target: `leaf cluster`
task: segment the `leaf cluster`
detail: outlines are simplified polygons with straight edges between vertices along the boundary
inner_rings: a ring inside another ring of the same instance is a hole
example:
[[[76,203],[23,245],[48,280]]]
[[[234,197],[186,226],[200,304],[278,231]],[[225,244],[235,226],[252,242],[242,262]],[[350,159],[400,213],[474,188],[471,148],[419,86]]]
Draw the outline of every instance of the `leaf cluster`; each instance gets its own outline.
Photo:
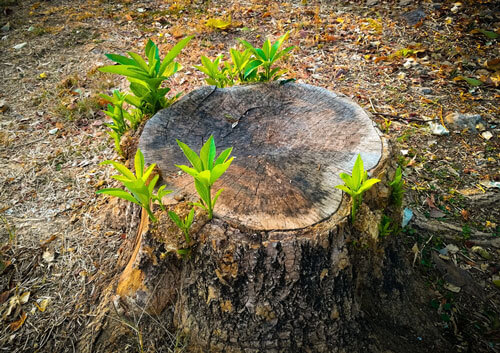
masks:
[[[181,229],[183,233],[185,238],[185,241],[188,245],[190,242],[190,238],[189,231],[194,219],[194,210],[195,212],[194,206],[183,220],[177,213],[173,211],[169,211],[168,214],[172,221]],[[178,252],[179,254],[186,255],[188,251],[188,249],[179,249]]]
[[[125,101],[141,110],[142,114],[153,115],[158,111],[170,105],[178,96],[168,100],[166,96],[170,89],[169,87],[162,87],[162,83],[182,68],[180,64],[174,61],[176,57],[192,38],[191,36],[185,38],[180,41],[170,50],[162,61],[159,55],[159,50],[155,43],[149,40],[145,48],[145,54],[147,61],[137,53],[132,52],[128,52],[129,57],[116,54],[105,54],[109,59],[119,64],[101,67],[100,71],[121,75],[126,77],[130,83],[130,89],[133,94],[125,96]]]
[[[111,118],[112,123],[105,123],[104,125],[111,129],[106,131],[114,140],[116,151],[121,155],[123,154],[120,145],[120,141],[123,134],[130,129],[136,129],[142,119],[142,114],[137,110],[133,110],[130,112],[123,107],[127,95],[117,90],[113,90],[113,96],[109,96],[104,94],[100,94],[100,97],[110,102],[107,106],[107,110],[103,111],[107,116]]]
[[[402,206],[403,199],[404,193],[404,181],[402,178],[402,170],[400,166],[399,166],[396,171],[394,178],[390,183],[389,185],[391,188],[391,199],[394,204],[398,208]]]
[[[391,233],[395,232],[395,228],[393,226],[393,222],[391,218],[385,215],[382,215],[381,221],[379,225],[378,226],[379,233],[379,237],[384,237],[390,235]]]
[[[356,214],[360,206],[362,201],[362,197],[363,193],[370,189],[376,183],[380,182],[380,180],[375,178],[368,179],[368,175],[366,170],[364,169],[364,165],[360,155],[358,154],[357,158],[353,167],[352,175],[345,173],[340,173],[340,178],[344,181],[345,185],[340,185],[334,186],[337,188],[345,192],[350,195],[353,201],[351,212],[352,220],[354,223]]]
[[[223,189],[219,189],[212,199],[211,192],[211,188],[215,181],[221,177],[233,161],[234,157],[229,158],[232,151],[232,147],[225,149],[216,159],[216,148],[213,136],[210,137],[201,148],[199,155],[188,146],[177,139],[177,143],[192,166],[180,165],[175,165],[183,171],[190,175],[194,178],[195,187],[200,197],[200,202],[194,203],[194,205],[200,207],[208,212],[208,218],[212,220],[214,206]]]
[[[206,56],[201,56],[201,65],[193,66],[208,76],[206,79],[207,84],[216,86],[220,88],[237,84],[260,81],[260,82],[276,80],[287,71],[279,67],[272,67],[276,62],[287,55],[295,46],[290,46],[280,51],[282,44],[290,37],[288,32],[279,38],[275,43],[271,44],[269,38],[265,41],[262,48],[255,48],[248,42],[239,38],[240,43],[247,49],[240,51],[232,47],[229,54],[232,61],[224,61],[224,55],[220,55],[212,61]]]
[[[284,70],[279,67],[272,67],[275,63],[293,50],[295,46],[290,46],[282,50],[279,50],[283,44],[289,37],[290,32],[287,32],[274,43],[272,45],[269,39],[266,40],[261,48],[255,48],[248,42],[242,39],[240,41],[253,55],[253,60],[249,62],[245,70],[244,76],[249,77],[253,75],[257,76],[259,81],[268,81],[277,79],[287,70]],[[258,69],[263,69],[259,73]]]
[[[118,188],[107,188],[96,191],[97,194],[106,194],[124,199],[134,203],[144,208],[152,222],[156,222],[157,220],[153,213],[151,207],[156,201],[163,210],[164,208],[161,199],[167,194],[171,193],[171,190],[166,190],[163,184],[159,189],[155,195],[153,192],[160,175],[156,175],[148,182],[148,180],[156,164],[152,164],[146,170],[144,157],[139,148],[134,157],[135,174],[125,166],[117,162],[108,160],[99,164],[106,165],[110,164],[121,174],[112,176],[116,180],[120,181],[129,192]]]

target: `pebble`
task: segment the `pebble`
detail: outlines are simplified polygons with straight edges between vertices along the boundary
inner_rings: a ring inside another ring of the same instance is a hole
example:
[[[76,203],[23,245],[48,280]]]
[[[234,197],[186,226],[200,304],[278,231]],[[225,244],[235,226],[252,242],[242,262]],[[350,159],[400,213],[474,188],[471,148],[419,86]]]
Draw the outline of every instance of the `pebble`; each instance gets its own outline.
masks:
[[[433,94],[433,90],[431,88],[427,87],[420,87],[419,90],[420,93],[426,95],[431,95]]]
[[[451,130],[461,131],[467,129],[470,131],[475,132],[477,131],[476,127],[480,124],[484,126],[484,122],[481,115],[477,114],[463,114],[455,112],[450,114],[449,114],[444,118],[447,128]]]
[[[408,25],[413,26],[417,24],[426,17],[426,13],[421,9],[417,9],[415,10],[409,11],[402,15],[403,18],[407,21]]]

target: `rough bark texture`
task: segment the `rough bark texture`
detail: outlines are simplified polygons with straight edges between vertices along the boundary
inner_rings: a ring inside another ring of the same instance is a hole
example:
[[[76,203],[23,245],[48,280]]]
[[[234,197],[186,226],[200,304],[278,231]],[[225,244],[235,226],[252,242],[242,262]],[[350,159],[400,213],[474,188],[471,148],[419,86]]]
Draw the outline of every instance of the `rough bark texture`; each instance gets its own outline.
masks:
[[[220,183],[225,190],[217,209],[217,217],[210,221],[198,210],[191,230],[192,244],[183,244],[181,233],[164,212],[158,212],[159,223],[141,228],[137,248],[119,282],[114,300],[120,315],[136,317],[145,311],[167,326],[183,332],[188,338],[191,351],[216,352],[420,352],[424,349],[435,349],[438,337],[429,318],[419,309],[426,303],[421,290],[410,279],[413,274],[397,237],[393,235],[383,239],[378,236],[378,226],[383,214],[392,218],[394,224],[400,224],[400,210],[391,205],[388,184],[395,172],[395,160],[388,142],[380,136],[365,113],[355,104],[324,90],[305,85],[271,84],[217,90],[207,87],[197,90],[151,120],[145,128],[140,145],[149,162],[158,162],[164,180],[186,199],[180,202],[171,199],[169,207],[182,215],[188,214],[190,200],[196,199],[188,179],[173,172],[171,165],[184,162],[173,139],[177,137],[198,149],[211,133],[225,147],[234,145],[237,158],[231,173]],[[383,181],[365,193],[364,202],[354,224],[349,220],[350,200],[335,191],[338,171],[349,171],[357,153],[361,153],[370,172]],[[109,337],[97,342],[96,350],[110,351]],[[176,248],[191,247],[190,257],[183,259],[177,255]],[[237,120],[229,124],[224,116],[229,108]]]

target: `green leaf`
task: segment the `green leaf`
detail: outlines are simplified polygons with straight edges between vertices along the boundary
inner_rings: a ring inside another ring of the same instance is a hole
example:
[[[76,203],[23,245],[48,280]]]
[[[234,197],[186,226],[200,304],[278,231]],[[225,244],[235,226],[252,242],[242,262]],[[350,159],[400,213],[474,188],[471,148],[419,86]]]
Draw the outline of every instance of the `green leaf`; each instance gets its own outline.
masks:
[[[350,189],[355,190],[356,188],[353,182],[352,177],[348,174],[344,173],[340,173],[339,175],[340,177],[344,182]]]
[[[207,169],[210,170],[215,156],[214,149],[215,149],[215,145],[213,136],[210,136],[208,140],[205,142],[200,151],[200,158],[202,163],[203,169]],[[211,156],[211,161],[210,159]]]
[[[201,208],[205,210],[206,211],[208,211],[207,207],[200,203],[196,202],[191,204],[194,206],[196,206]]]
[[[234,158],[235,157],[230,158],[227,162],[214,166],[212,170],[211,169],[210,181],[210,185],[211,185],[227,170]]]
[[[230,147],[223,151],[218,157],[214,163],[214,165],[217,165],[222,163],[225,162],[231,153],[232,151],[232,147]]]
[[[271,43],[269,39],[266,39],[264,43],[262,49],[263,56],[260,56],[266,61],[272,59],[271,56]]]
[[[168,214],[169,216],[176,225],[181,229],[183,229],[183,225],[184,226],[180,218],[176,213],[172,211],[168,211]]]
[[[123,165],[117,162],[109,160],[99,163],[101,164],[99,165],[106,165],[110,164],[119,172],[131,180],[135,180],[136,178],[132,172]]]
[[[198,173],[196,177],[194,177],[208,187],[209,189],[212,184],[210,183],[211,179],[211,171],[209,170],[203,170],[202,172]]]
[[[133,52],[128,52],[128,53],[138,65],[146,74],[147,75],[149,75],[150,68],[143,58],[138,54]]]
[[[113,65],[111,66],[106,66],[99,68],[99,71],[104,72],[117,74],[142,80],[147,79],[148,77],[139,71],[135,70],[133,66],[119,65]]]
[[[202,163],[200,159],[197,154],[193,151],[185,144],[177,139],[176,138],[177,143],[182,150],[184,154],[188,160],[196,170],[196,171],[200,172],[203,170]]]
[[[136,178],[142,178],[144,170],[144,163],[145,165],[144,157],[140,149],[138,147],[137,149],[134,160],[135,171],[136,173]]]
[[[140,109],[142,107],[142,103],[141,99],[132,95],[128,95],[125,97],[125,101],[130,104]]]
[[[224,189],[219,189],[216,193],[212,201],[212,207],[214,207],[219,197],[223,190]]]
[[[354,192],[346,186],[344,185],[338,185],[334,187],[343,191],[352,196],[354,195]]]
[[[240,38],[239,41],[242,44],[252,52],[255,54],[256,54],[256,48],[254,47],[248,42],[247,41]]]
[[[194,177],[196,177],[199,173],[194,169],[184,165],[174,165],[179,168],[186,173]]]
[[[168,53],[164,59],[163,62],[160,67],[159,71],[159,75],[162,76],[165,71],[167,67],[175,58],[188,43],[193,37],[194,36],[188,36],[177,43]]]
[[[375,178],[373,178],[365,181],[357,191],[358,194],[361,194],[368,190],[375,184],[379,182],[380,182],[380,180]]]
[[[153,177],[153,178],[149,183],[147,187],[148,187],[149,195],[152,195],[153,193],[154,188],[159,178],[159,176],[158,174]]]
[[[168,190],[164,188],[166,188],[166,185],[163,185],[158,189],[157,196],[160,201],[165,195],[172,193],[172,190]]]
[[[121,189],[113,188],[108,188],[106,189],[102,189],[97,191],[96,194],[106,194],[124,199],[134,203],[140,206],[142,206],[134,197],[125,191]]]
[[[474,87],[477,87],[483,85],[483,82],[479,80],[474,78],[464,77],[462,78],[470,85]]]
[[[185,224],[185,225],[188,230],[191,226],[193,222],[194,216],[194,208],[191,208],[191,209],[187,217]]]
[[[136,82],[132,82],[129,87],[133,94],[138,97],[142,97],[146,96],[150,92],[149,88],[141,84]]]
[[[361,185],[362,179],[365,173],[364,166],[361,156],[358,153],[352,172],[352,181],[353,185],[352,189],[354,189],[354,191],[357,191]]]
[[[292,50],[296,47],[295,46],[291,46],[281,51],[274,57],[274,61],[276,61],[282,57],[286,55]]]
[[[124,65],[128,65],[135,66],[137,65],[134,60],[131,59],[121,55],[115,54],[105,54],[106,57],[111,60],[120,64]]]
[[[250,76],[254,71],[258,69],[258,67],[262,65],[263,63],[262,61],[258,60],[253,60],[246,66],[244,77],[246,78]]]
[[[150,165],[143,174],[141,178],[145,183],[154,169],[156,165],[156,163],[154,163]]]
[[[201,182],[197,179],[194,179],[195,185],[195,187],[201,199],[206,205],[210,205],[211,199],[210,201],[209,190],[207,186],[206,186]]]
[[[491,39],[497,39],[499,36],[499,34],[495,32],[482,29],[479,29],[477,30],[488,38]]]

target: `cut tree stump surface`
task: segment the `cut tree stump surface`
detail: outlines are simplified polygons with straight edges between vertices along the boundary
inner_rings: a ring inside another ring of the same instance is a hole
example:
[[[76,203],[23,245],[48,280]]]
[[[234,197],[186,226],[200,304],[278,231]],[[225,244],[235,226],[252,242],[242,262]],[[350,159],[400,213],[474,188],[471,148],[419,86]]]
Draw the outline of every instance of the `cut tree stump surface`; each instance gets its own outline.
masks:
[[[148,122],[141,137],[139,146],[143,152],[147,163],[157,163],[168,188],[175,191],[167,197],[179,199],[183,198],[193,201],[198,198],[191,175],[179,172],[175,164],[189,164],[176,142],[177,138],[197,152],[208,138],[213,135],[219,152],[228,147],[232,147],[235,160],[223,177],[214,186],[214,190],[225,188],[215,207],[215,215],[244,227],[257,230],[292,230],[307,227],[323,220],[336,212],[341,202],[342,192],[333,186],[343,183],[339,177],[340,172],[350,173],[356,157],[360,153],[367,170],[374,168],[380,160],[382,153],[381,139],[373,123],[362,108],[347,98],[321,88],[304,84],[276,83],[258,84],[219,89],[212,86],[205,86],[190,93],[169,108],[161,111]]]
[[[124,315],[128,319],[142,317],[145,311],[157,318],[146,327],[152,330],[160,324],[189,338],[190,352],[319,352],[323,353],[366,352],[382,353],[397,347],[399,351],[410,352],[434,351],[437,335],[432,317],[420,309],[429,303],[419,287],[409,280],[414,277],[400,238],[394,235],[379,237],[378,230],[383,219],[390,219],[393,225],[401,223],[401,209],[391,202],[389,183],[394,177],[397,165],[393,145],[380,135],[365,112],[350,100],[323,89],[307,85],[270,83],[220,89],[204,87],[190,93],[169,108],[158,113],[145,126],[139,145],[149,163],[157,163],[168,188],[175,189],[167,208],[185,217],[191,207],[190,202],[198,199],[190,176],[180,173],[174,164],[188,164],[175,140],[179,139],[198,151],[210,135],[214,135],[219,151],[232,145],[236,158],[226,174],[215,187],[225,189],[215,208],[217,218],[208,221],[206,213],[197,207],[190,233],[192,242],[185,244],[183,234],[163,210],[157,212],[158,223],[148,224],[145,214],[136,236],[136,246],[127,267],[120,277],[113,300],[116,315]],[[350,172],[358,152],[362,155],[365,165],[380,182],[366,192],[354,223],[349,218],[350,202],[334,186],[341,183],[339,172]],[[114,319],[110,320],[94,347],[95,351],[116,352],[115,345],[123,341]],[[189,256],[183,260],[176,251],[181,248],[189,248]]]

